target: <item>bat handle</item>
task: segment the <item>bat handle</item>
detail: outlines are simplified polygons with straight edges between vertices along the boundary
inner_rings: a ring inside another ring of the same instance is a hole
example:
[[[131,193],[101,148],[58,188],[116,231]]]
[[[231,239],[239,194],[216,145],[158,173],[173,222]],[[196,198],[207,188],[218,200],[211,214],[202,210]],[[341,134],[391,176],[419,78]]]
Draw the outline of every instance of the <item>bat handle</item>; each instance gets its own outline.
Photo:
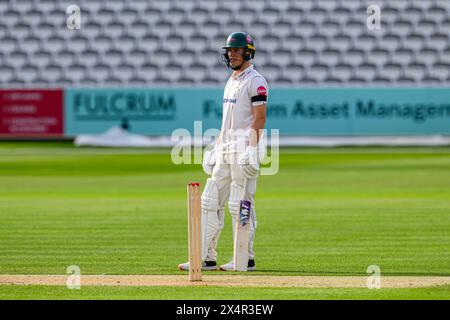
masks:
[[[248,183],[248,178],[245,177],[244,180],[244,187],[243,191],[242,200],[248,200],[247,197],[248,199],[247,195]]]

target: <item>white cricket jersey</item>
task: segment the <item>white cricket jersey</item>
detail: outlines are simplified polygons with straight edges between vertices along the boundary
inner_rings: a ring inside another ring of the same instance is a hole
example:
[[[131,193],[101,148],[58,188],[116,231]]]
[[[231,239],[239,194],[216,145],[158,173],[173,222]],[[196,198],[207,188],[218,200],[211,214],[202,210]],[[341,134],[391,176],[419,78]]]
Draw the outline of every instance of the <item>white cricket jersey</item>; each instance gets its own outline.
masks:
[[[224,153],[235,152],[243,152],[248,144],[249,133],[253,122],[253,118],[252,107],[267,103],[268,93],[268,85],[266,80],[254,68],[252,64],[243,71],[236,75],[232,75],[227,82],[225,87],[223,99],[223,117],[222,121],[220,150]]]

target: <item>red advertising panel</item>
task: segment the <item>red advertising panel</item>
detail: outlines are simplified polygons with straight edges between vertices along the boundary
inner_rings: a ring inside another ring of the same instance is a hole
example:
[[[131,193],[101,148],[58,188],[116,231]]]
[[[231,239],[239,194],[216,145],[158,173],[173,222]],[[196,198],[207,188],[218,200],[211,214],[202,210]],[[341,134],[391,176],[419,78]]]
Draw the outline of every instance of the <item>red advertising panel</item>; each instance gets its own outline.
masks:
[[[0,90],[0,137],[41,137],[54,136],[58,137],[62,136],[64,131],[63,118],[63,90],[59,89],[55,90]]]

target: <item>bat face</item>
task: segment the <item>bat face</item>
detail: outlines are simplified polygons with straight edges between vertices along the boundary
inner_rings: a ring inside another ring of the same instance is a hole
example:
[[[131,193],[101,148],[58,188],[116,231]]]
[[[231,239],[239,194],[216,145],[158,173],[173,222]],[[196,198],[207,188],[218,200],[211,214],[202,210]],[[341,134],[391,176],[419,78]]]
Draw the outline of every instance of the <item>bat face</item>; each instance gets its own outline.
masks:
[[[247,271],[248,257],[248,253],[250,226],[249,224],[250,222],[251,202],[247,200],[241,200],[238,220],[236,229],[234,251],[234,265],[235,271]]]

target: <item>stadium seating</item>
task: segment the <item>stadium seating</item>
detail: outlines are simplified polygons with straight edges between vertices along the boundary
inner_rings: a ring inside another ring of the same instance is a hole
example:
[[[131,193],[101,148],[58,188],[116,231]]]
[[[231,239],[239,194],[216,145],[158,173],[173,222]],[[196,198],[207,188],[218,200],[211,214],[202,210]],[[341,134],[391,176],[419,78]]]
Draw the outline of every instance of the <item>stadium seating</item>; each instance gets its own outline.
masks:
[[[66,9],[74,1],[58,0],[1,0],[0,7],[0,87],[123,86],[222,86],[228,75],[220,60],[220,49],[229,33],[235,31],[247,31],[254,36],[257,48],[255,64],[260,72],[266,76],[271,86],[353,86],[357,85],[422,86],[426,85],[445,86],[450,85],[450,0],[320,0],[226,0],[76,0],[81,9],[81,30],[69,30],[66,26]],[[380,5],[382,12],[382,30],[367,30],[367,6],[374,3]]]

